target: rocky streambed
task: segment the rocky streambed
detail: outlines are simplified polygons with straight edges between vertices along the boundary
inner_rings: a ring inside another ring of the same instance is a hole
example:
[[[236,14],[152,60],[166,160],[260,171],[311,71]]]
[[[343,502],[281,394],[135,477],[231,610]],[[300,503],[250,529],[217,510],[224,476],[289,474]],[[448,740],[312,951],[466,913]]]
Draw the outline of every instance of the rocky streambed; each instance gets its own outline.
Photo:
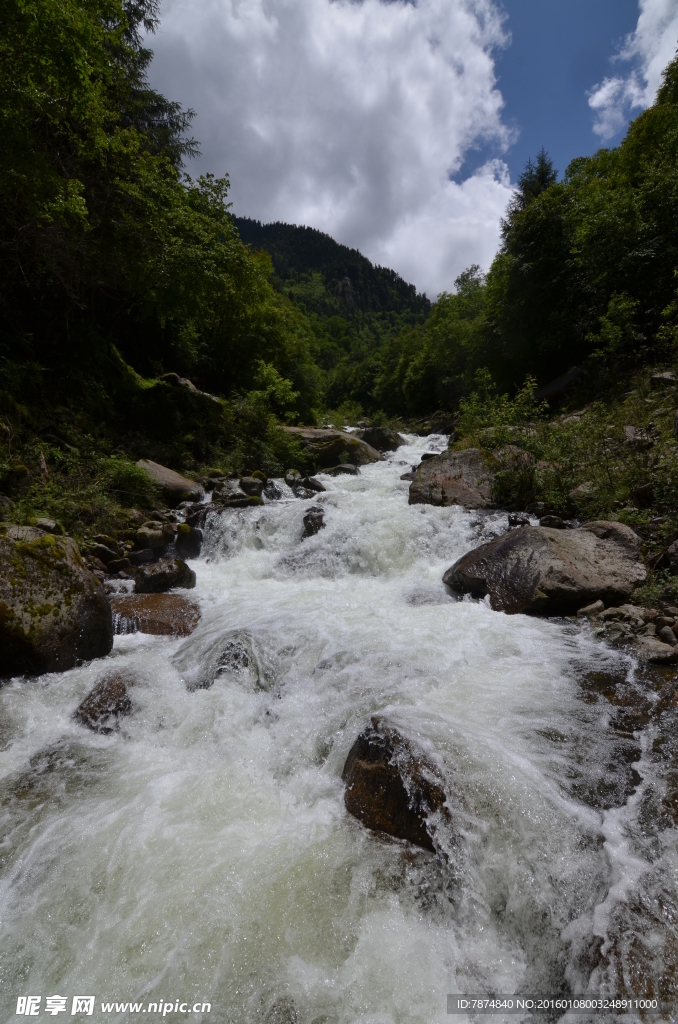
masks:
[[[675,1002],[678,782],[675,772],[678,701],[674,667],[639,657],[640,645],[653,643],[674,655],[672,609],[643,609],[632,601],[642,570],[632,538],[605,527],[582,534],[529,524],[509,531],[505,512],[408,502],[410,481],[399,479],[425,453],[444,449],[447,439],[428,437],[348,471],[276,481],[270,495],[224,486],[213,504],[185,511],[203,533],[200,557],[187,557],[196,585],[160,594],[151,568],[136,595],[124,574],[98,571],[118,602],[137,602],[107,655],[59,671],[14,678],[1,689],[0,979],[7,1018],[25,992],[95,992],[100,1000],[208,1000],[213,1021],[442,1021],[448,993],[651,996]],[[588,604],[502,610],[496,598],[518,565],[527,603],[582,585]],[[174,597],[196,609],[182,629],[141,631],[163,601]],[[601,567],[601,545],[617,546],[601,608],[586,588]],[[529,530],[538,533],[543,557],[537,568],[530,559]],[[586,559],[573,551],[580,537]]]

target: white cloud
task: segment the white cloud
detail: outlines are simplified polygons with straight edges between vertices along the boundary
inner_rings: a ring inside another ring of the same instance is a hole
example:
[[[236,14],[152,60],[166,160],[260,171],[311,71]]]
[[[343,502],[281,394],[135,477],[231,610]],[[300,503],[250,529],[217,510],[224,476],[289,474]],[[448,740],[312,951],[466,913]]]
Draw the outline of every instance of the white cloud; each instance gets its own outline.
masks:
[[[452,286],[454,278],[470,261],[488,265],[498,243],[499,219],[511,194],[504,166],[489,165],[458,185],[451,181],[472,148],[490,142],[500,153],[511,140],[501,118],[503,100],[495,85],[493,49],[506,44],[502,15],[491,0],[164,0],[161,26],[152,44],[155,54],[151,70],[151,82],[168,96],[196,109],[195,131],[203,152],[196,169],[230,174],[234,212],[267,221],[280,220],[318,227],[377,261],[387,263],[430,294]]]
[[[678,0],[639,0],[640,12],[636,29],[627,38],[615,60],[636,62],[628,74],[604,79],[589,95],[589,105],[595,114],[594,131],[604,140],[611,139],[625,127],[631,111],[646,108],[653,102],[660,84],[663,70],[675,55],[678,42]]]

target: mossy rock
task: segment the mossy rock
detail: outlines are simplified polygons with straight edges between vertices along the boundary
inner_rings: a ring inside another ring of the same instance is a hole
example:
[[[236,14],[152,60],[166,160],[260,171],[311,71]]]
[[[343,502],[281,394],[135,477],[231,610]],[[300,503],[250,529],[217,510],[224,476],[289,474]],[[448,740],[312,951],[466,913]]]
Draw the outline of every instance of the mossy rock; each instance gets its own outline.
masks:
[[[75,543],[70,537],[56,536],[32,527],[0,525],[0,676],[68,670],[80,662],[105,655],[111,651],[113,639],[112,617],[109,604],[100,582],[86,568]]]

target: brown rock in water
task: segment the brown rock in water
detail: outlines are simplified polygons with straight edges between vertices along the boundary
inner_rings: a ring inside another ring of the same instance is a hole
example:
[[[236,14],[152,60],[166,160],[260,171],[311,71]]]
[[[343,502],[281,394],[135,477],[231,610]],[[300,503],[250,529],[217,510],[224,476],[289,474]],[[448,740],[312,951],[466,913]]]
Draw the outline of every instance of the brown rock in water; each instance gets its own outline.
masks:
[[[423,503],[441,506],[460,505],[467,508],[476,509],[493,507],[492,492],[494,480],[493,459],[478,449],[466,449],[459,451],[447,451],[423,461],[417,470],[409,492],[409,504]]]
[[[346,783],[345,804],[347,810],[369,828],[433,851],[436,822],[433,818],[449,818],[443,784],[436,769],[410,743],[398,730],[378,718],[373,718],[370,725],[360,735],[348,754],[341,778]]]
[[[492,608],[504,612],[551,615],[574,614],[583,606],[601,599],[606,606],[620,604],[628,599],[635,588],[645,582],[647,573],[640,554],[641,541],[632,529],[620,523],[599,521],[574,530],[556,530],[544,527],[525,527],[515,530],[478,547],[460,558],[444,575],[443,582],[456,591],[482,598],[489,593]]]
[[[196,584],[196,573],[187,566],[185,562],[177,558],[177,559],[142,565],[135,572],[135,593],[149,594],[165,592],[174,588],[193,589]]]
[[[113,597],[111,605],[116,633],[139,632],[155,635],[186,636],[194,630],[200,618],[200,609],[194,602],[181,595],[175,594],[131,594]]]
[[[110,607],[101,583],[85,566],[76,544],[70,537],[54,535],[32,527],[1,525],[0,530],[0,675],[33,674],[71,669],[79,662],[109,654],[113,643],[113,630]]]
[[[285,427],[280,428],[301,444],[307,465],[320,468],[329,468],[341,463],[347,463],[357,466],[365,465],[382,460],[380,453],[356,436],[339,430],[325,428]]]
[[[202,487],[194,481],[189,479],[174,471],[150,460],[140,460],[135,464],[145,471],[151,479],[162,492],[170,507],[175,507],[181,502],[186,500],[193,501],[198,500],[203,497],[204,492]]]
[[[119,728],[121,718],[132,713],[132,702],[127,689],[133,683],[130,678],[120,673],[114,672],[101,679],[84,699],[74,713],[73,717],[82,724],[97,732],[107,734]]]

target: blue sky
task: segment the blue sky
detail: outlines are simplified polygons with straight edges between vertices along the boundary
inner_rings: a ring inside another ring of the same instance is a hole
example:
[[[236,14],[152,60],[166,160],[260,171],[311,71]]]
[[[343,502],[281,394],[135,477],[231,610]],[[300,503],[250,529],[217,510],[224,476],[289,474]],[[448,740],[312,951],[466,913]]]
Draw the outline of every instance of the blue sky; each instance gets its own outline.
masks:
[[[402,274],[431,296],[453,288],[456,276],[473,262],[487,270],[500,242],[500,223],[524,162],[544,145],[561,174],[571,159],[619,141],[630,118],[653,102],[663,69],[674,55],[678,36],[678,0],[162,0],[160,29],[152,40],[151,84],[196,112],[194,127],[203,155],[189,167],[190,173],[229,174],[234,212],[266,221],[279,220],[316,227]]]
[[[506,28],[511,32],[511,44],[497,53],[495,65],[499,88],[505,100],[503,120],[520,131],[517,140],[503,157],[509,168],[512,182],[516,180],[527,159],[544,146],[562,175],[568,162],[574,157],[591,153],[600,147],[602,141],[593,133],[593,116],[588,104],[587,92],[616,71],[610,58],[618,52],[626,36],[635,29],[638,18],[638,0],[504,0],[503,6],[507,14]],[[470,152],[462,176],[487,158],[488,146],[479,154]],[[614,146],[623,135],[623,129],[605,144]]]

